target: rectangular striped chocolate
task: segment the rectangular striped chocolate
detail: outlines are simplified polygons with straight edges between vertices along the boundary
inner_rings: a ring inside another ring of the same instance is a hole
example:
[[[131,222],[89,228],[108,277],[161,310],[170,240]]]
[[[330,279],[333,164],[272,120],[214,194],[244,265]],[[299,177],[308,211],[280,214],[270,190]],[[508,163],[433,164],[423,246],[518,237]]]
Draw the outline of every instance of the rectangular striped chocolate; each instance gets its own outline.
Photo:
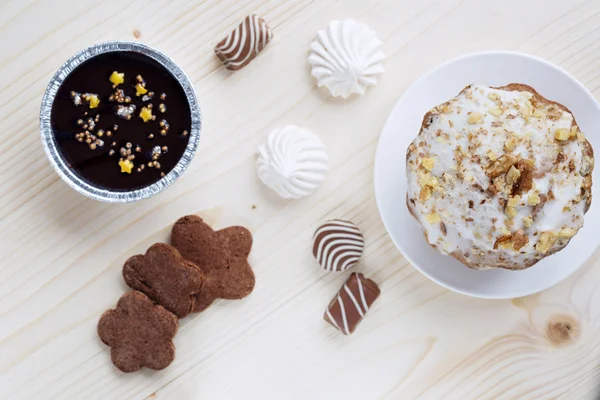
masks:
[[[346,335],[352,334],[358,325],[362,320],[373,303],[377,299],[380,294],[380,290],[378,286],[374,281],[364,277],[362,273],[352,273],[348,279],[330,303],[327,310],[324,315],[325,320],[341,332]]]
[[[215,47],[215,53],[228,70],[238,70],[242,68],[255,58],[262,49],[268,44],[272,37],[272,32],[264,19],[254,14],[248,16]]]

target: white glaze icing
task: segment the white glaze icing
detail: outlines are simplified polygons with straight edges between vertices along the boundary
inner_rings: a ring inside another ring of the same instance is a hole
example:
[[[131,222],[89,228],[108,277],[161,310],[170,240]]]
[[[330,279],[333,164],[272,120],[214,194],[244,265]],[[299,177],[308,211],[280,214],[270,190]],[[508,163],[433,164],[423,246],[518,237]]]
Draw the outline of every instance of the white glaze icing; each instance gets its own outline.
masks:
[[[266,143],[258,148],[257,172],[259,179],[266,185],[275,191],[282,197],[287,199],[291,198],[298,199],[312,194],[324,181],[327,170],[328,158],[325,146],[319,137],[307,130],[293,125],[289,125],[283,128],[274,130],[270,135]]]
[[[319,31],[315,40],[310,44],[311,52],[308,59],[312,69],[312,74],[317,80],[318,87],[325,86],[333,96],[347,98],[353,94],[364,94],[367,87],[375,85],[378,77],[384,70],[382,63],[385,56],[382,50],[382,42],[377,38],[376,33],[365,25],[352,20],[331,21],[326,29]]]
[[[564,110],[544,104],[538,110],[532,105],[533,95],[529,92],[498,90],[483,86],[475,86],[466,89],[458,96],[447,103],[432,110],[431,122],[412,143],[407,159],[408,187],[408,201],[427,235],[428,241],[444,254],[456,253],[469,256],[478,269],[499,266],[517,268],[546,256],[535,247],[545,231],[558,236],[564,227],[576,232],[583,226],[585,201],[581,196],[583,177],[580,172],[585,163],[590,162],[583,153],[583,140],[576,138],[562,142],[554,138],[557,129],[572,129],[573,116]],[[492,162],[492,158],[508,154],[533,162],[535,174],[532,189],[522,194],[516,205],[516,216],[510,217],[501,202],[515,196],[509,192],[490,194],[491,180],[486,171]],[[517,251],[510,247],[493,248],[499,237],[513,234],[521,229],[530,241]],[[419,198],[428,178],[437,180],[428,199]],[[529,200],[542,195],[548,198],[536,211]],[[554,249],[561,249],[571,237],[556,240]],[[434,160],[432,170],[423,169],[423,161],[427,158]],[[469,116],[481,114],[481,119],[475,123],[469,122]],[[514,148],[507,150],[507,140],[514,141]],[[457,148],[462,154],[462,163],[457,162]],[[557,161],[561,152],[562,161]],[[546,117],[553,112],[553,118]]]

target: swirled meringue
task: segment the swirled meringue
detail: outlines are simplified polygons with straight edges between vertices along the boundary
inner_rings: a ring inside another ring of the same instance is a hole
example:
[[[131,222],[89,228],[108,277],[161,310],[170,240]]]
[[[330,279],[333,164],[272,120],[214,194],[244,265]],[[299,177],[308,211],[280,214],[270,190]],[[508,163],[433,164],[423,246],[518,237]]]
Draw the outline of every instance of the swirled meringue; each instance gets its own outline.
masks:
[[[347,98],[354,93],[363,95],[367,87],[376,85],[378,76],[384,71],[382,63],[385,56],[382,50],[382,42],[377,38],[376,33],[365,25],[352,20],[331,21],[326,30],[319,31],[316,38],[311,44],[311,52],[308,59],[312,69],[311,73],[317,80],[318,87],[325,86],[333,96]]]
[[[296,199],[311,195],[324,181],[327,170],[328,158],[325,146],[319,137],[307,130],[293,125],[289,125],[275,130],[269,135],[267,142],[258,148],[257,172],[259,179],[267,186],[275,191],[282,197],[288,199],[292,198]]]

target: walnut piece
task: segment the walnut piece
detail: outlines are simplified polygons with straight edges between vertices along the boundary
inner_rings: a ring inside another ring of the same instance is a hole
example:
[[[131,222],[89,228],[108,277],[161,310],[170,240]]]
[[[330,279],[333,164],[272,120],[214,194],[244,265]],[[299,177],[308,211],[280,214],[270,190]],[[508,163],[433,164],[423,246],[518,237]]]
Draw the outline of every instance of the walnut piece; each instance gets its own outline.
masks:
[[[425,216],[426,221],[431,224],[438,223],[442,222],[440,216],[435,212],[433,212]]]
[[[513,155],[509,154],[504,154],[495,161],[488,166],[487,171],[488,176],[493,179],[507,172],[511,167],[517,163],[517,157]]]
[[[565,141],[569,139],[570,137],[570,130],[566,128],[558,128],[557,130],[556,128],[554,135],[555,139],[559,140],[560,141]]]
[[[518,251],[523,247],[528,244],[529,241],[527,236],[525,235],[523,230],[516,230],[518,231],[514,233],[512,237],[512,244],[514,251]]]
[[[474,124],[483,123],[483,114],[482,114],[478,112],[469,112],[468,115],[467,120],[469,124]]]
[[[427,170],[430,171],[432,170],[435,164],[435,159],[431,158],[423,158],[421,165]]]
[[[512,238],[512,235],[504,235],[497,239],[494,244],[493,249],[496,250],[501,246],[504,247],[509,244]]]
[[[428,186],[424,186],[421,190],[419,196],[419,200],[420,202],[424,202],[428,200],[431,196],[432,192],[430,187]]]
[[[558,238],[556,234],[550,231],[545,232],[541,233],[540,237],[535,247],[536,251],[541,253],[546,254],[554,244]]]
[[[517,183],[521,175],[521,173],[515,166],[511,166],[507,173],[506,177],[506,181],[511,187]]]
[[[533,185],[534,165],[534,161],[526,159],[521,159],[516,164],[516,168],[520,171],[520,176],[513,189],[513,194],[522,194],[527,192],[531,190]]]
[[[501,108],[497,107],[493,107],[488,110],[489,113],[495,116],[499,116],[502,115],[503,112]]]

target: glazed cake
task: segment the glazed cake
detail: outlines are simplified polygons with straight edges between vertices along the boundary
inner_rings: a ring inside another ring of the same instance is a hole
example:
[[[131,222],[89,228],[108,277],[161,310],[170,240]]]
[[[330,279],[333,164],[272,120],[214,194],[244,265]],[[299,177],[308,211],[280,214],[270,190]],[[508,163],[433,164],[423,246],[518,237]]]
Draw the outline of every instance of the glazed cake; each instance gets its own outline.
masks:
[[[546,99],[529,86],[514,83],[503,87],[469,86],[453,99],[434,108],[425,115],[420,132],[407,151],[407,207],[421,225],[428,243],[443,254],[453,256],[467,266],[474,269],[503,268],[517,270],[528,268],[543,258],[563,249],[583,225],[584,216],[591,204],[592,173],[594,162],[592,147],[581,132],[571,112],[563,105]]]

